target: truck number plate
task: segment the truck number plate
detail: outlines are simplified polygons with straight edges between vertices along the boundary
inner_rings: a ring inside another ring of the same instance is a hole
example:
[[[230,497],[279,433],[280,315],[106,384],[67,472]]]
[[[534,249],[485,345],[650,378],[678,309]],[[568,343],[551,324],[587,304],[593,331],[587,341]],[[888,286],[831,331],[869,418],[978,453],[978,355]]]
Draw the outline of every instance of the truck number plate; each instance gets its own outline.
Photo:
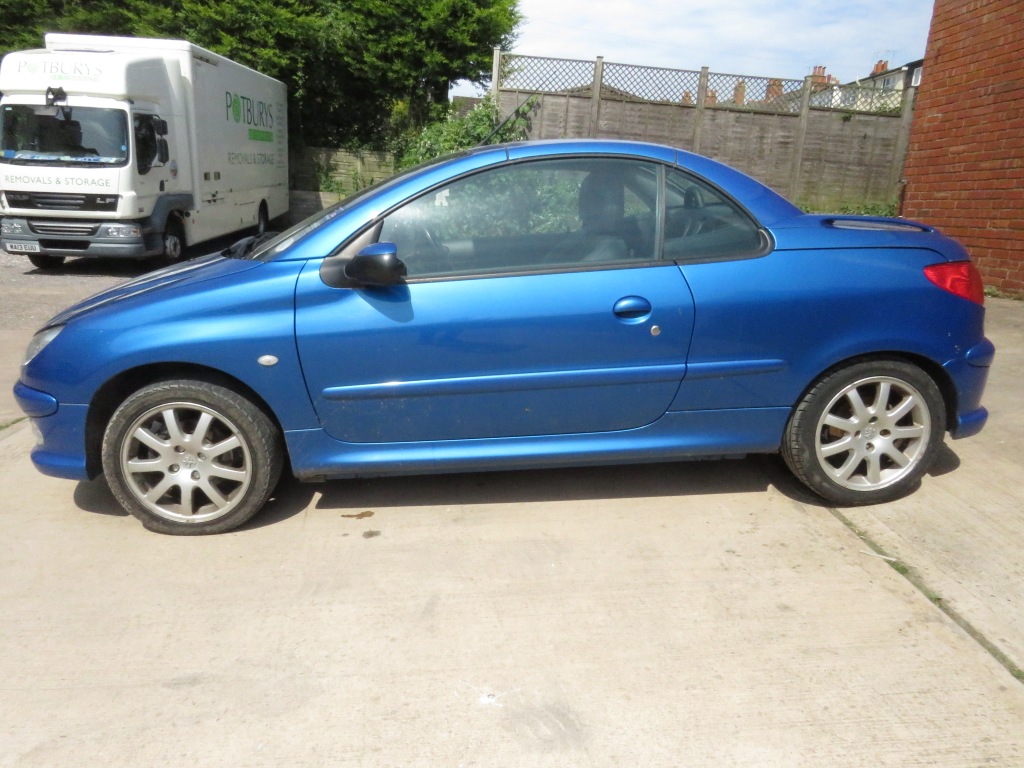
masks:
[[[15,243],[9,242],[4,248],[9,252],[30,252],[35,253],[40,252],[40,247],[38,243]]]

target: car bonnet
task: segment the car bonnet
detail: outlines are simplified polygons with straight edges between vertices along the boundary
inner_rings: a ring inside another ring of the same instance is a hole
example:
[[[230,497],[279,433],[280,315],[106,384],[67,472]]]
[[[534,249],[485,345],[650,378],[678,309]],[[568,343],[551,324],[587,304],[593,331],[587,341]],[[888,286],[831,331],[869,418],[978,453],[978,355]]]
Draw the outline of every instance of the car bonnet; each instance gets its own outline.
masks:
[[[169,266],[106,289],[67,308],[50,319],[44,327],[65,324],[99,309],[127,299],[156,293],[174,285],[196,283],[244,271],[260,266],[259,262],[224,258],[218,254],[211,254],[191,261]]]

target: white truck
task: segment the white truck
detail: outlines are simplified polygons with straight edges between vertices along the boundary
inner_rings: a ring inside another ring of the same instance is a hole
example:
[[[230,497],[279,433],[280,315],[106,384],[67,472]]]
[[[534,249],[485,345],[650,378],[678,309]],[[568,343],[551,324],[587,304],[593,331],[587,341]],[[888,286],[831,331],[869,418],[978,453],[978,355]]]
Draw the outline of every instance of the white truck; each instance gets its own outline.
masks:
[[[44,49],[8,53],[0,64],[0,249],[26,255],[37,268],[56,267],[68,257],[180,258],[183,247],[254,226],[261,233],[270,220],[287,212],[289,188],[286,90],[283,83],[185,41],[69,34],[46,34]]]

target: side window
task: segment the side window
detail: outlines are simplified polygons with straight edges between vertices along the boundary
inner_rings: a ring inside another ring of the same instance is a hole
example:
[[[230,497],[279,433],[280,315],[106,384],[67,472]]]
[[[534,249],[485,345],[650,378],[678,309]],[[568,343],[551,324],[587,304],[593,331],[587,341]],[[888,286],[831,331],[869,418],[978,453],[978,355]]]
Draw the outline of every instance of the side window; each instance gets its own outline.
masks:
[[[670,260],[699,261],[758,255],[764,247],[758,224],[728,198],[707,184],[673,168],[666,175],[664,244],[664,258]]]
[[[655,259],[655,212],[657,208],[658,168],[654,164],[622,159],[590,158],[565,160],[555,158],[487,169],[431,191],[387,215],[378,240],[395,243],[411,278],[547,270],[604,263],[630,264]]]
[[[158,160],[158,141],[156,128],[153,117],[149,115],[135,115],[133,119],[133,125],[135,137],[136,161],[138,172],[143,175],[147,174]]]

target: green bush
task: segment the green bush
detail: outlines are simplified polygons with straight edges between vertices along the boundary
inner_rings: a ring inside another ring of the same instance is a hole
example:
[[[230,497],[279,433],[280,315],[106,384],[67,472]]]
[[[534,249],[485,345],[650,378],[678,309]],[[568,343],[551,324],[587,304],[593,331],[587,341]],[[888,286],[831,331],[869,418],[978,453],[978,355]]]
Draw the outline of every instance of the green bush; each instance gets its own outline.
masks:
[[[502,121],[499,106],[489,94],[468,112],[461,116],[451,114],[446,119],[430,124],[417,134],[400,142],[401,146],[397,146],[398,168],[402,169],[440,156],[486,143],[498,143],[523,140],[527,137],[529,112],[533,106],[533,99],[529,100],[509,119]]]
[[[876,202],[831,204],[816,204],[810,205],[802,204],[798,206],[807,213],[824,214],[857,215],[888,217],[896,217],[898,213],[898,204],[895,200],[887,202]]]

